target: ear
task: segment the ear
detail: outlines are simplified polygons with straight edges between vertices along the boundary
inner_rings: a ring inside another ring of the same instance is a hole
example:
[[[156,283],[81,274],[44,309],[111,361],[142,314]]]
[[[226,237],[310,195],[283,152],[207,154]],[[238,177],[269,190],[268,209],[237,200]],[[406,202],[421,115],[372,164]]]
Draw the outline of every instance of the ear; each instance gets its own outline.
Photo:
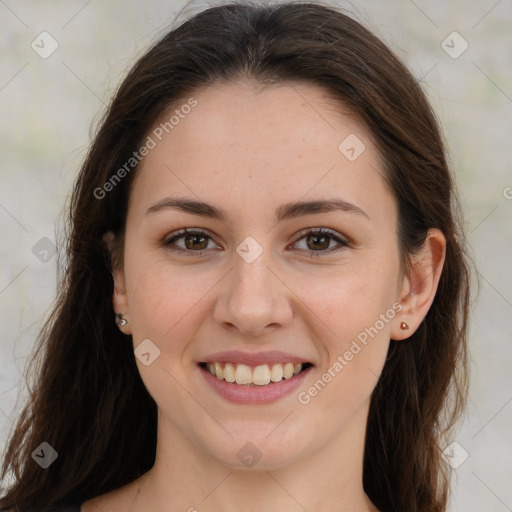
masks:
[[[413,256],[409,273],[404,277],[399,297],[402,309],[396,317],[396,321],[391,330],[391,338],[395,340],[404,340],[414,333],[425,317],[433,303],[441,275],[445,259],[446,247],[446,240],[442,232],[438,229],[429,229],[423,248],[418,254]],[[404,330],[399,327],[403,321],[410,327]]]
[[[123,326],[118,324],[118,328],[125,334],[129,335],[132,334],[125,283],[124,270],[119,254],[118,241],[113,233],[109,231],[102,237],[105,243],[110,257],[112,278],[114,283],[113,300],[113,308],[116,314],[121,313],[128,322]]]

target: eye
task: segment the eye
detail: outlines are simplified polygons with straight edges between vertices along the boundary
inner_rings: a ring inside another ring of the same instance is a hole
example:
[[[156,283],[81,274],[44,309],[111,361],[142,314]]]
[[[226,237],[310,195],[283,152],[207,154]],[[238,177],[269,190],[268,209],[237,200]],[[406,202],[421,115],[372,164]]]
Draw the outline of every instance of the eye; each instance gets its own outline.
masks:
[[[305,241],[306,248],[305,250],[310,252],[312,257],[325,256],[343,249],[349,245],[348,241],[330,229],[324,228],[318,228],[314,229],[309,229],[305,230],[300,233],[301,236],[295,244],[304,239]],[[332,240],[333,241],[337,242],[340,246],[334,249],[328,250]]]
[[[199,256],[204,255],[208,248],[209,241],[218,247],[208,232],[198,229],[185,229],[176,232],[169,238],[164,241],[163,245],[169,250],[173,252],[194,256]],[[306,248],[300,250],[305,250],[311,253],[311,257],[322,256],[336,252],[348,246],[348,241],[330,229],[324,228],[302,230],[299,238],[294,245],[304,239]],[[328,248],[333,240],[340,246],[333,249]],[[183,239],[183,246],[175,243]]]
[[[170,238],[164,241],[164,245],[170,250],[174,252],[195,256],[201,256],[208,247],[209,241],[213,242],[212,238],[206,231],[197,229],[191,230],[185,228],[177,232]],[[183,239],[184,243],[184,247],[172,247],[179,239]]]

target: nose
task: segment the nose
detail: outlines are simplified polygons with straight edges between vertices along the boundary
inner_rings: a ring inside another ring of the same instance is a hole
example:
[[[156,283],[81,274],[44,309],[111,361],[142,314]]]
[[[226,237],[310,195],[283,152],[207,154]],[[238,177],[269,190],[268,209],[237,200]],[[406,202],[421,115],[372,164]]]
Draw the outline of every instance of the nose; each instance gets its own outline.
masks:
[[[278,268],[264,252],[253,262],[249,263],[236,256],[233,270],[227,275],[215,306],[214,318],[218,325],[232,331],[237,330],[240,334],[248,336],[263,336],[280,327],[287,326],[293,317],[292,298],[293,294],[290,289],[286,286],[284,276],[280,275]]]

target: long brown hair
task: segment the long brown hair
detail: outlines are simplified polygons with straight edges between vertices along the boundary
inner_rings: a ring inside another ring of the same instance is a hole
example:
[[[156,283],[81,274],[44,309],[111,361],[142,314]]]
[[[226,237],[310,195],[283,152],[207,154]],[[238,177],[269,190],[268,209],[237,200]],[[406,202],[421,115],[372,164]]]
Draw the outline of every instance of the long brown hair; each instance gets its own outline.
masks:
[[[42,511],[57,503],[86,500],[129,483],[151,468],[155,461],[157,408],[138,374],[132,346],[115,326],[112,302],[113,285],[108,254],[101,237],[109,230],[122,238],[130,188],[136,167],[105,194],[97,192],[132,156],[162,113],[201,87],[245,76],[263,84],[304,82],[322,87],[358,118],[373,136],[384,163],[386,178],[397,201],[399,242],[403,262],[422,247],[429,228],[439,228],[447,238],[446,259],[433,305],[415,333],[405,342],[391,341],[387,360],[371,400],[364,457],[363,485],[367,494],[381,511],[437,512],[446,510],[450,475],[442,459],[442,437],[459,417],[467,397],[467,358],[466,347],[469,304],[469,267],[455,194],[438,123],[417,80],[378,38],[340,10],[322,4],[293,2],[274,5],[230,4],[206,9],[167,33],[140,58],[120,86],[102,120],[76,182],[70,204],[67,261],[54,311],[42,329],[31,365],[36,378],[28,402],[21,413],[6,448],[1,478],[13,477],[13,482],[0,501],[0,511],[16,507],[37,507]],[[30,455],[44,441],[58,452],[58,460],[43,471]]]

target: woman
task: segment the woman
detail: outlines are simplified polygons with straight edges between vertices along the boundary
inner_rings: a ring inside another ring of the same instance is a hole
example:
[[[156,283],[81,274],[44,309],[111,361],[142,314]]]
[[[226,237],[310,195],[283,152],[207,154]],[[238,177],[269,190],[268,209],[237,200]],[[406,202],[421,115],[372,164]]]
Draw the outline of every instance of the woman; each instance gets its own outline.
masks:
[[[14,476],[14,481],[0,501],[0,510],[177,511],[444,511],[448,503],[449,472],[441,457],[448,433],[464,406],[467,386],[466,336],[469,298],[468,266],[452,182],[437,121],[417,81],[382,42],[351,18],[333,8],[311,3],[289,3],[272,6],[230,4],[205,10],[166,35],[137,62],[119,88],[96,135],[75,186],[70,215],[69,262],[56,307],[40,336],[40,378],[8,444],[1,477]]]

